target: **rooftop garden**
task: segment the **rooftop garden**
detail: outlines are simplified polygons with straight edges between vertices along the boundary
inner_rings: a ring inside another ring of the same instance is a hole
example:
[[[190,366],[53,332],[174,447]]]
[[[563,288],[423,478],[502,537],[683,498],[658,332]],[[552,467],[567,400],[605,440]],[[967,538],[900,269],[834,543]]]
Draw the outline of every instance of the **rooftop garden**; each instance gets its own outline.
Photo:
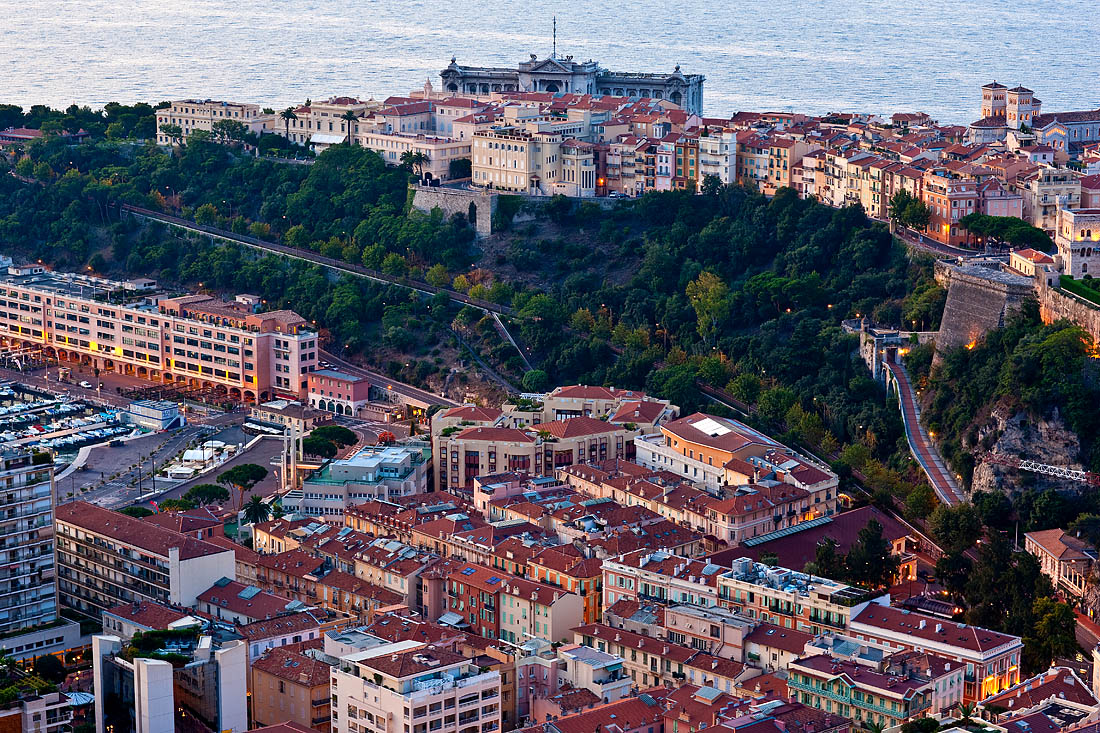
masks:
[[[191,662],[191,652],[197,642],[201,630],[197,627],[188,627],[183,629],[155,630],[144,632],[136,632],[129,645],[122,650],[121,656],[131,662],[136,658],[157,659],[169,662],[176,668]]]

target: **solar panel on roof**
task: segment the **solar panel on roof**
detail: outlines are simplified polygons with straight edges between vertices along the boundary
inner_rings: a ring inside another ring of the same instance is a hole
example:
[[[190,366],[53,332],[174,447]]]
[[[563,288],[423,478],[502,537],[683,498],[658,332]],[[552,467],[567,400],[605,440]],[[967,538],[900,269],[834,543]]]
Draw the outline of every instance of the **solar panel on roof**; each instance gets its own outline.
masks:
[[[472,575],[476,572],[475,568],[465,568],[460,572],[464,575],[468,576]]]
[[[491,585],[495,584],[501,581],[500,577],[494,576],[493,576],[488,579],[487,583]]]

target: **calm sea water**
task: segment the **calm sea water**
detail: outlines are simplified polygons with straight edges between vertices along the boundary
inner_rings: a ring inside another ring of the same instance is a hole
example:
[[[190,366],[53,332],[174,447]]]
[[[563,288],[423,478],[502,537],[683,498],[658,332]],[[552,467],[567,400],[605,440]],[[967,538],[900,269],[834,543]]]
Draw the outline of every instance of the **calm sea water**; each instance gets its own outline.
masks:
[[[1059,3],[1012,0],[725,0],[619,0],[615,2],[528,0],[189,0],[0,0],[0,103],[94,104],[200,96],[252,101],[275,107],[336,94],[382,97],[420,87],[429,76],[438,87],[438,73],[454,54],[464,63],[509,65],[551,50],[551,17],[558,16],[558,51],[580,59],[595,58],[612,70],[669,71],[679,62],[685,72],[706,74],[704,101],[707,114],[726,115],[739,110],[872,111],[924,110],[944,122],[967,122],[978,117],[978,87],[994,78],[1011,86],[1021,83],[1035,90],[1047,110],[1100,107],[1100,89],[1092,28],[1100,4],[1095,0],[1063,0]]]

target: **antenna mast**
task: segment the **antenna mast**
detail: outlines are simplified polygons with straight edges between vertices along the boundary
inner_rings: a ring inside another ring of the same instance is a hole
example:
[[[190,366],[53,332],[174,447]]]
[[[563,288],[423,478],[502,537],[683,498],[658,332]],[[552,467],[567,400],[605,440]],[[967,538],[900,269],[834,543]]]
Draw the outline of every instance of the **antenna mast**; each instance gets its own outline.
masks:
[[[556,14],[553,18],[553,45],[551,57],[556,59]]]

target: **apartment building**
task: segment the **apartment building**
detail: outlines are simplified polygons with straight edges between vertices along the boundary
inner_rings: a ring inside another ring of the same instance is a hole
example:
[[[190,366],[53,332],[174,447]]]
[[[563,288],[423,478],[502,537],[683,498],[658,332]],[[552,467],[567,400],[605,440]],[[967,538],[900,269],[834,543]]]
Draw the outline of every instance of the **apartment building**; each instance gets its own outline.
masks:
[[[851,620],[870,605],[878,606],[889,602],[889,596],[846,585],[829,579],[779,567],[773,567],[743,558],[733,561],[731,570],[717,575],[718,603],[722,606],[752,618],[815,635],[831,630],[846,630]]]
[[[1042,572],[1050,579],[1055,589],[1065,592],[1074,597],[1079,597],[1083,595],[1094,565],[1098,559],[1098,552],[1091,544],[1060,529],[1051,529],[1025,533],[1025,549],[1039,560]]]
[[[199,595],[223,577],[232,577],[235,572],[234,551],[201,541],[83,501],[75,501],[59,506],[55,514],[55,533],[59,600],[60,605],[99,620],[101,613],[124,603],[147,601],[193,607]]]
[[[719,599],[717,579],[723,568],[704,561],[683,557],[664,550],[641,549],[613,559],[606,559],[603,564],[603,608],[609,608],[620,600],[649,601],[665,605],[680,604],[695,604],[703,606],[717,606]]]
[[[529,638],[537,638],[553,643],[568,639],[571,629],[583,620],[583,602],[580,596],[549,585],[514,576],[478,565],[469,564],[450,573],[448,584],[449,612],[441,617],[441,622],[449,625],[468,628],[482,637],[518,644]]]
[[[735,131],[728,129],[710,130],[698,138],[698,149],[699,163],[698,172],[700,185],[707,175],[714,175],[724,184],[728,185],[736,181],[737,173],[737,144]]]
[[[789,665],[787,684],[791,697],[801,703],[846,717],[865,725],[876,724],[891,727],[929,715],[939,715],[961,702],[962,668],[948,660],[931,655],[912,652],[900,652],[884,657],[874,654],[849,658],[837,658],[823,653],[796,660]],[[939,690],[952,690],[952,695],[939,694]]]
[[[729,504],[718,504],[708,508],[709,521],[716,525],[708,529],[732,544],[813,518],[831,515],[836,509],[838,477],[824,466],[820,466],[753,428],[732,419],[697,413],[660,425],[660,434],[639,436],[634,442],[637,463],[647,468],[677,474]],[[781,484],[805,491],[805,496],[793,489],[784,494]],[[769,506],[777,502],[783,510],[779,515]],[[718,511],[725,517],[719,522]]]
[[[331,665],[300,650],[301,644],[271,649],[250,663],[251,714],[254,727],[290,722],[324,733],[330,732],[331,712],[330,679]]]
[[[52,460],[47,453],[37,454],[15,447],[0,447],[0,534],[4,535],[0,547],[0,561],[5,569],[0,574],[0,593],[4,599],[0,611],[0,633],[8,634],[52,621],[57,617],[58,603],[54,551],[53,513],[56,501]],[[7,649],[23,645],[19,638],[7,640]]]
[[[1034,226],[1052,234],[1056,233],[1058,226],[1058,213],[1060,209],[1077,209],[1080,205],[1081,191],[1080,174],[1069,169],[1048,167],[1043,167],[1038,170],[1021,177],[1017,185],[1017,189],[1023,198],[1022,206],[1023,214],[1022,218]]]
[[[307,376],[307,398],[310,405],[317,409],[340,415],[359,416],[361,410],[370,403],[370,381],[366,377],[353,375],[330,369],[321,369],[309,372]]]
[[[877,604],[871,604],[852,609],[847,633],[859,640],[883,644],[895,650],[909,650],[931,653],[965,666],[963,696],[963,702],[975,703],[1015,685],[1020,681],[1019,669],[1023,644],[1019,637],[942,619],[924,616],[905,610]]]
[[[926,233],[937,241],[954,246],[966,244],[969,240],[969,232],[959,224],[959,220],[970,214],[980,212],[978,180],[944,167],[937,166],[926,171],[924,176],[923,193],[924,202],[932,212]]]
[[[431,464],[431,449],[429,443],[414,443],[401,445],[365,447],[347,458],[330,461],[303,479],[301,489],[288,492],[283,498],[284,511],[342,522],[346,507],[374,500],[388,501],[424,493],[428,490],[429,468]]]
[[[223,391],[229,398],[253,402],[266,400],[280,393],[297,397],[305,393],[308,372],[316,368],[319,345],[315,328],[292,311],[253,312],[256,305],[241,300],[224,302],[206,294],[168,298],[133,289],[133,285],[79,274],[50,272],[39,266],[12,267],[0,277],[0,290],[7,299],[0,302],[0,338],[9,345],[36,348],[64,363],[75,363],[155,381]]]
[[[524,193],[548,193],[560,180],[561,173],[563,136],[559,133],[546,131],[530,131],[513,127],[499,127],[475,132],[472,139],[472,181],[475,185],[500,190]]]
[[[257,134],[272,130],[276,125],[276,116],[263,114],[260,105],[254,104],[224,101],[191,99],[172,101],[169,107],[156,110],[157,130],[156,142],[161,145],[169,145],[177,142],[160,128],[164,125],[174,125],[179,127],[185,141],[195,130],[211,131],[214,123],[223,120],[231,120],[242,123],[248,130]]]
[[[410,733],[493,733],[501,729],[501,676],[499,671],[481,672],[477,663],[460,654],[412,641],[404,641],[379,646],[342,657],[331,673],[332,733],[359,733],[363,730],[376,731],[402,730],[407,725]]]
[[[529,579],[555,586],[581,597],[583,601],[583,611],[582,618],[584,623],[594,623],[602,619],[602,562],[595,558],[582,557],[572,544],[547,547],[527,559],[526,572]]]

